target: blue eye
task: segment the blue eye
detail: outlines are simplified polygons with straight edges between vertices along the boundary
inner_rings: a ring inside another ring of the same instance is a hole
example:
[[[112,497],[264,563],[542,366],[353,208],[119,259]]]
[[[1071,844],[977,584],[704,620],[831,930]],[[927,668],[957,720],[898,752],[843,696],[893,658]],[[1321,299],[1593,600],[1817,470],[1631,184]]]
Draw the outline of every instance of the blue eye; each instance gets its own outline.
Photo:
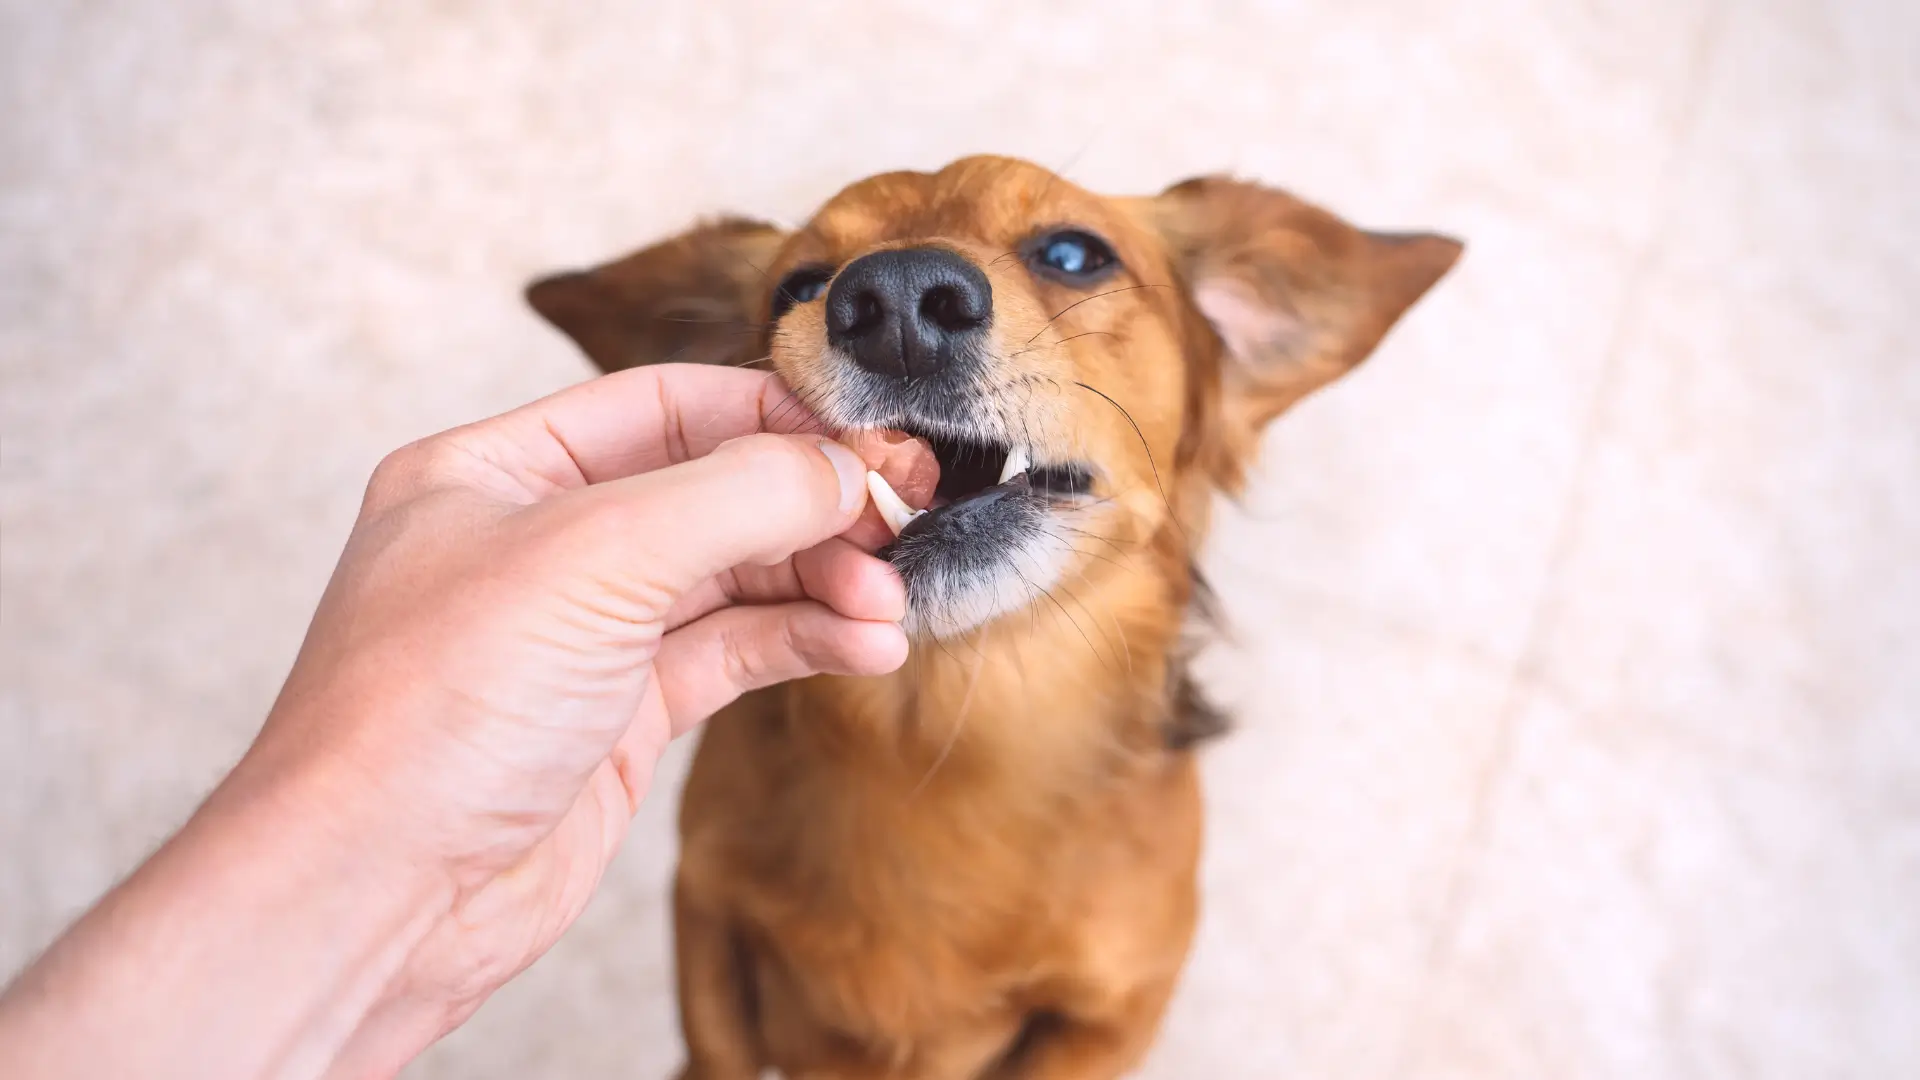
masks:
[[[771,304],[771,318],[776,321],[788,311],[798,304],[811,302],[820,298],[826,291],[833,274],[832,268],[819,266],[807,266],[795,270],[787,275],[775,290]]]
[[[1106,242],[1086,231],[1068,229],[1044,235],[1030,245],[1028,259],[1035,269],[1051,277],[1073,283],[1081,283],[1092,279],[1117,263],[1116,255]]]
[[[1043,262],[1066,273],[1073,274],[1081,273],[1091,258],[1091,254],[1079,239],[1062,238],[1051,241],[1042,255]]]

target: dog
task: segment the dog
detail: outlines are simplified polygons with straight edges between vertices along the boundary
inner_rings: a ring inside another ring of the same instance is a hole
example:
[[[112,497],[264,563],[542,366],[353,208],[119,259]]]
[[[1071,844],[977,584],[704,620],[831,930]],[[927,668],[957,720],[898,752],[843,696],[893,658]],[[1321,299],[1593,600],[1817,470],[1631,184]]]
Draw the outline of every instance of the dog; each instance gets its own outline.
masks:
[[[1228,177],[1193,178],[1152,197],[1103,198],[1027,161],[973,156],[934,172],[890,172],[850,185],[795,231],[745,219],[720,219],[596,269],[544,278],[528,287],[527,300],[605,371],[672,360],[769,366],[830,430],[899,432],[924,441],[939,465],[932,491],[875,491],[897,536],[881,551],[907,585],[912,660],[887,678],[818,677],[749,695],[710,720],[685,787],[673,903],[686,1080],[752,1080],[769,1069],[791,1078],[1109,1078],[1127,1073],[1149,1048],[1187,956],[1196,920],[1201,804],[1193,748],[1226,726],[1187,673],[1207,595],[1192,562],[1216,494],[1240,491],[1264,427],[1305,396],[1354,368],[1457,260],[1463,245],[1441,234],[1366,232],[1283,191]]]

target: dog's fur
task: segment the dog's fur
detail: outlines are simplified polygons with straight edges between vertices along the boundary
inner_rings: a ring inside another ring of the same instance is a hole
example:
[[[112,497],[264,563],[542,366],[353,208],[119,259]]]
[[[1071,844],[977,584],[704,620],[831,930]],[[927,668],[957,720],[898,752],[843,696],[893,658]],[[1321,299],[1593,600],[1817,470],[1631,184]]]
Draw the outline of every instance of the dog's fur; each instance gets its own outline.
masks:
[[[1086,462],[1095,481],[1085,498],[1034,501],[1033,523],[951,590],[910,589],[915,647],[907,667],[883,679],[821,677],[751,695],[711,720],[685,790],[675,907],[680,1001],[692,1079],[750,1080],[769,1067],[795,1078],[1113,1077],[1133,1067],[1149,1045],[1187,953],[1195,919],[1201,807],[1191,745],[1222,727],[1185,673],[1189,628],[1198,599],[1191,560],[1215,492],[1239,490],[1264,426],[1302,397],[1354,367],[1456,260],[1461,245],[1437,234],[1371,234],[1278,190],[1225,178],[1192,179],[1151,198],[1103,198],[1026,162],[983,156],[931,173],[887,173],[848,187],[797,232],[739,219],[718,221],[595,270],[536,281],[528,299],[606,370],[676,359],[770,364],[826,423],[1025,442],[1037,461]],[[938,409],[893,388],[875,389],[827,340],[820,303],[798,303],[770,323],[775,288],[794,267],[840,268],[869,251],[929,245],[964,255],[992,282],[993,323],[967,380]],[[1030,239],[1068,225],[1106,239],[1120,265],[1096,285],[1077,288],[1033,267]]]

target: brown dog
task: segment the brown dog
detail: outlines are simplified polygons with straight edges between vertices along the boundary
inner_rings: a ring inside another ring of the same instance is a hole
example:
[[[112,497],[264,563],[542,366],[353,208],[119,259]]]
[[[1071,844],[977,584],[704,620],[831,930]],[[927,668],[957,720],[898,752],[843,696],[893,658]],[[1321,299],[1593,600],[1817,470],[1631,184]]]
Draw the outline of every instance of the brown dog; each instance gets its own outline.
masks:
[[[1460,243],[1437,235],[1369,234],[1280,191],[1219,177],[1186,181],[1153,198],[1101,198],[1024,161],[971,157],[935,173],[887,173],[848,187],[795,233],[737,219],[711,224],[596,270],[536,282],[528,298],[606,370],[673,359],[770,364],[825,423],[848,432],[891,428],[927,439],[940,465],[937,490],[903,491],[912,504],[934,504],[882,552],[906,578],[915,656],[899,674],[874,680],[822,677],[752,695],[711,720],[686,787],[675,901],[679,990],[691,1079],[751,1080],[770,1067],[792,1078],[1114,1077],[1134,1066],[1151,1042],[1186,955],[1195,920],[1201,806],[1190,746],[1222,726],[1185,677],[1184,631],[1201,596],[1190,564],[1216,490],[1237,491],[1264,426],[1302,397],[1353,367],[1458,258]]]

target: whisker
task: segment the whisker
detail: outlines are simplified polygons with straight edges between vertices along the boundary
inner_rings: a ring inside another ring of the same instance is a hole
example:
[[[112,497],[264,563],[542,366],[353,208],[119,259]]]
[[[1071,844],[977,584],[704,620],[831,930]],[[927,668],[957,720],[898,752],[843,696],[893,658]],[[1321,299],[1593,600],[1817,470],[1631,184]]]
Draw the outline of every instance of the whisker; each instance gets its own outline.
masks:
[[[945,636],[937,634],[933,636],[934,645],[941,650],[949,660],[956,664],[960,663],[959,659],[947,645]],[[950,616],[946,620],[950,626],[958,629],[958,619]]]
[[[1101,659],[1099,649],[1092,641],[1083,628],[1051,590],[1039,589],[1040,594],[1046,597],[1077,632],[1088,646],[1091,654],[1097,659]]]
[[[1027,201],[1028,207],[1039,207],[1043,204],[1055,185],[1064,177],[1065,172],[1076,164],[1091,146],[1097,134],[1089,137],[1059,168],[1048,170],[1048,176],[1040,191]]]
[[[1116,613],[1110,610],[1106,613],[1112,624],[1124,655],[1128,677],[1132,677],[1133,669],[1130,644]],[[1083,570],[1075,570],[1076,575],[1091,589],[1092,583]],[[1091,617],[1097,617],[1092,609],[1083,601],[1076,598],[1076,602]],[[1112,640],[1110,637],[1109,642],[1110,648]]]
[[[1025,344],[1029,344],[1057,319],[1077,307],[1093,300],[1126,292],[1150,288],[1171,288],[1172,286],[1164,284],[1138,284],[1112,289],[1085,297],[1069,305],[1053,315]]]
[[[1017,567],[1010,566],[1007,568],[1026,585],[1030,591],[1047,598],[1058,609],[1060,613],[1076,630],[1088,646],[1091,653],[1098,659],[1100,655],[1098,650],[1084,630],[1051,591],[1041,588],[1019,571]]]
[[[655,321],[692,325],[740,327],[744,332],[758,331],[774,324],[757,322],[731,317],[714,319],[664,314],[655,314],[648,317]]]
[[[1102,636],[1108,647],[1110,655],[1124,651],[1128,671],[1131,675],[1131,656],[1130,649],[1125,642],[1124,632],[1120,633],[1121,648],[1115,649],[1114,641],[1102,627]],[[1098,619],[1094,612],[1081,597],[1069,589],[1066,595],[1071,600],[1098,625]],[[1076,575],[1085,583],[1091,586],[1091,582],[1086,578],[1084,571],[1076,571]],[[1116,630],[1120,629],[1116,618],[1114,623]]]
[[[718,246],[742,264],[755,272],[764,283],[770,276],[769,272],[755,263],[736,248],[733,244],[723,243]]]
[[[677,362],[679,358],[701,347],[702,342],[692,342],[673,351],[657,361],[652,361],[640,366],[652,366],[656,364],[669,364]]]
[[[946,741],[926,772],[907,796],[908,801],[915,799],[926,787],[934,775],[949,757],[957,742],[965,723],[980,673],[985,664],[986,654],[984,647],[988,631],[983,628],[980,638],[976,661],[973,667],[951,731]]]
[[[796,389],[790,389],[789,393],[767,414],[766,425],[768,430],[777,431],[779,423],[789,411],[794,402],[798,400],[800,392]]]
[[[1126,565],[1114,558],[1091,551],[1078,551],[1077,554],[1092,559],[1096,559],[1122,570],[1127,569]],[[1057,536],[1056,539],[1065,539]]]
[[[1130,568],[1131,553],[1126,551],[1110,538],[1092,534],[1080,533],[1087,538],[1104,543],[1113,548],[1116,554],[1122,559],[1130,560],[1123,563],[1118,559],[1091,551],[1081,552],[1089,557],[1100,558],[1122,569]]]
[[[817,416],[819,412],[805,396],[801,389],[795,387],[768,416],[766,423],[767,430],[783,434],[796,434],[808,430],[809,424],[800,418],[804,415]],[[790,418],[799,421],[789,430],[781,430],[780,425]]]
[[[1170,515],[1170,519],[1180,533],[1183,541],[1187,547],[1191,549],[1191,543],[1172,508],[1150,446],[1138,424],[1126,409],[1105,393],[1083,382],[1075,384],[1097,395],[1117,410],[1126,420],[1132,428],[1147,454],[1157,489]]]
[[[1052,342],[1026,346],[1008,355],[1007,359],[1013,359],[1040,348],[1056,347],[1087,336],[1116,336],[1111,331],[1093,330],[1065,337]]]

